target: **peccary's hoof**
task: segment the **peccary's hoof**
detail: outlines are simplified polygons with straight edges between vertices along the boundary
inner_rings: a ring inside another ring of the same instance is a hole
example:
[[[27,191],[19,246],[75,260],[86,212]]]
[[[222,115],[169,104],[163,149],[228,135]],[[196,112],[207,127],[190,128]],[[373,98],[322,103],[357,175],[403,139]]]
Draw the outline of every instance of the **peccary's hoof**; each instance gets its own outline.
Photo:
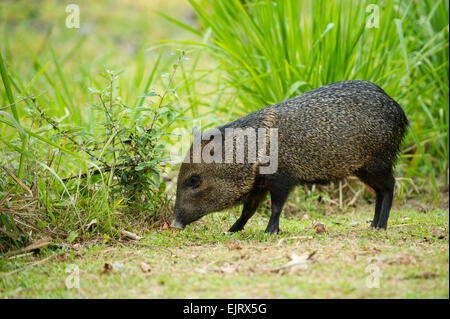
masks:
[[[371,225],[370,227],[376,230],[387,230],[387,225],[376,225],[376,226],[372,224]]]
[[[227,231],[225,232],[223,232],[222,235],[232,235],[233,232]]]
[[[265,233],[276,234],[280,233],[281,230],[279,228],[275,229],[271,229],[268,227],[265,231]]]

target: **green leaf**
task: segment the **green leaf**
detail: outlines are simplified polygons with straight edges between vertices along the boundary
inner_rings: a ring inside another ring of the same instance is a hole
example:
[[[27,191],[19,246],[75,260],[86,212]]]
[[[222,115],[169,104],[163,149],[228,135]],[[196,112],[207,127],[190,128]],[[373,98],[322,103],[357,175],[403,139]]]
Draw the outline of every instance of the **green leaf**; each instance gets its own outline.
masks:
[[[79,235],[78,232],[74,231],[72,231],[69,233],[68,240],[70,243],[74,242],[74,241],[78,236]]]

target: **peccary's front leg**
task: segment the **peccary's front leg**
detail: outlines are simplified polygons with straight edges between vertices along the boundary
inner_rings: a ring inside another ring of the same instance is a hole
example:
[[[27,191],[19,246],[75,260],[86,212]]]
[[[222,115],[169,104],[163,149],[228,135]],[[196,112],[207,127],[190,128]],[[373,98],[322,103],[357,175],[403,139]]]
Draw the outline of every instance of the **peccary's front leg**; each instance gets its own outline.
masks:
[[[267,193],[267,189],[262,189],[254,188],[250,193],[244,203],[242,213],[240,217],[233,225],[229,230],[229,232],[236,232],[242,230],[247,222],[254,214],[261,203],[265,198]]]
[[[270,188],[271,198],[271,207],[272,211],[270,219],[267,227],[265,231],[267,233],[279,233],[279,218],[281,214],[284,204],[289,194],[293,187],[286,185],[280,184]]]

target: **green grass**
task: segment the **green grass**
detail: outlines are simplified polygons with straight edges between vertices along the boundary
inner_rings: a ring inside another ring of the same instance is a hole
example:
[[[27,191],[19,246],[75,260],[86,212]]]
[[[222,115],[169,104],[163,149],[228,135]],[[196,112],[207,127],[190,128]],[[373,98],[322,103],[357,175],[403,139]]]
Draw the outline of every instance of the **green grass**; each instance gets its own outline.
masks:
[[[373,206],[365,206],[345,212],[325,215],[321,213],[309,212],[312,218],[308,220],[292,216],[281,220],[282,233],[275,236],[263,233],[268,217],[263,214],[256,214],[241,233],[223,235],[237,217],[230,212],[211,215],[181,231],[154,229],[145,232],[143,241],[115,243],[111,246],[85,243],[80,250],[48,251],[37,257],[25,257],[13,260],[0,259],[0,296],[10,298],[220,298],[449,298],[448,212],[440,209],[431,209],[424,213],[412,207],[394,205],[388,231],[375,231],[369,228]],[[291,253],[300,254],[317,251],[307,269],[291,274],[281,274],[273,271],[287,262]],[[69,273],[65,270],[74,265],[79,267],[80,288],[67,288],[65,282]],[[379,288],[368,288],[365,283],[372,270],[369,265],[379,271]],[[326,225],[329,233],[318,235],[311,225],[313,219]],[[113,272],[106,274],[100,272],[103,263],[113,264]],[[144,274],[138,266],[143,261],[152,267],[150,272]],[[446,235],[444,239],[437,239],[436,230]],[[53,258],[35,265],[38,261],[49,257]]]

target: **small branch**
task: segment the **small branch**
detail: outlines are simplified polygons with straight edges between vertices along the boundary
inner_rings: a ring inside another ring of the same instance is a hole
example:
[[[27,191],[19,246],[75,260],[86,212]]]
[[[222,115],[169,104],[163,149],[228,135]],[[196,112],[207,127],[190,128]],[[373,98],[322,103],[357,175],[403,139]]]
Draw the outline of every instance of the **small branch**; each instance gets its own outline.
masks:
[[[62,179],[63,182],[76,178],[83,179],[88,177],[89,176],[93,176],[98,175],[102,172],[104,173],[109,172],[111,171],[113,167],[111,166],[105,166],[99,170],[95,168],[92,168],[92,171],[87,172],[82,174],[72,176],[65,178]],[[134,164],[123,164],[117,165],[116,164],[115,169],[120,168],[134,167],[137,165],[133,163]]]
[[[42,110],[34,100],[34,106],[35,106],[38,111],[40,116],[48,123],[52,126],[53,129],[68,139],[75,145],[81,149],[84,152],[90,156],[94,158],[98,157],[92,153],[89,149],[88,150],[84,144],[82,144],[78,143],[73,137],[63,131],[58,127],[57,122],[47,117]],[[104,164],[106,163],[101,160],[102,159],[97,159]]]
[[[175,66],[174,64],[174,69],[171,75],[170,75],[168,83],[164,91],[163,95],[160,95],[160,101],[155,111],[150,127],[150,128],[146,131],[151,133],[154,125],[154,123],[158,114],[158,111],[161,107],[163,101],[166,96],[169,89],[171,85],[172,81],[177,69],[178,69],[178,63],[179,65],[183,57],[183,53],[178,59],[178,62]],[[147,142],[146,142],[144,147],[148,146],[147,145]]]
[[[11,107],[12,106],[13,106],[21,102],[29,99],[33,101],[34,102],[36,98],[37,97],[25,97],[13,103],[0,108],[0,110],[3,110]]]
[[[20,241],[20,238],[14,234],[6,230],[7,229],[0,228],[0,232],[1,232],[11,238],[17,241]]]
[[[24,190],[29,193],[30,197],[33,197],[33,194],[31,190],[19,179],[13,174],[10,170],[3,166],[0,166],[12,179]]]
[[[48,240],[44,239],[45,240],[41,240],[23,248],[12,251],[5,254],[5,256],[8,256],[15,255],[31,251],[42,248],[51,244],[52,243]]]

